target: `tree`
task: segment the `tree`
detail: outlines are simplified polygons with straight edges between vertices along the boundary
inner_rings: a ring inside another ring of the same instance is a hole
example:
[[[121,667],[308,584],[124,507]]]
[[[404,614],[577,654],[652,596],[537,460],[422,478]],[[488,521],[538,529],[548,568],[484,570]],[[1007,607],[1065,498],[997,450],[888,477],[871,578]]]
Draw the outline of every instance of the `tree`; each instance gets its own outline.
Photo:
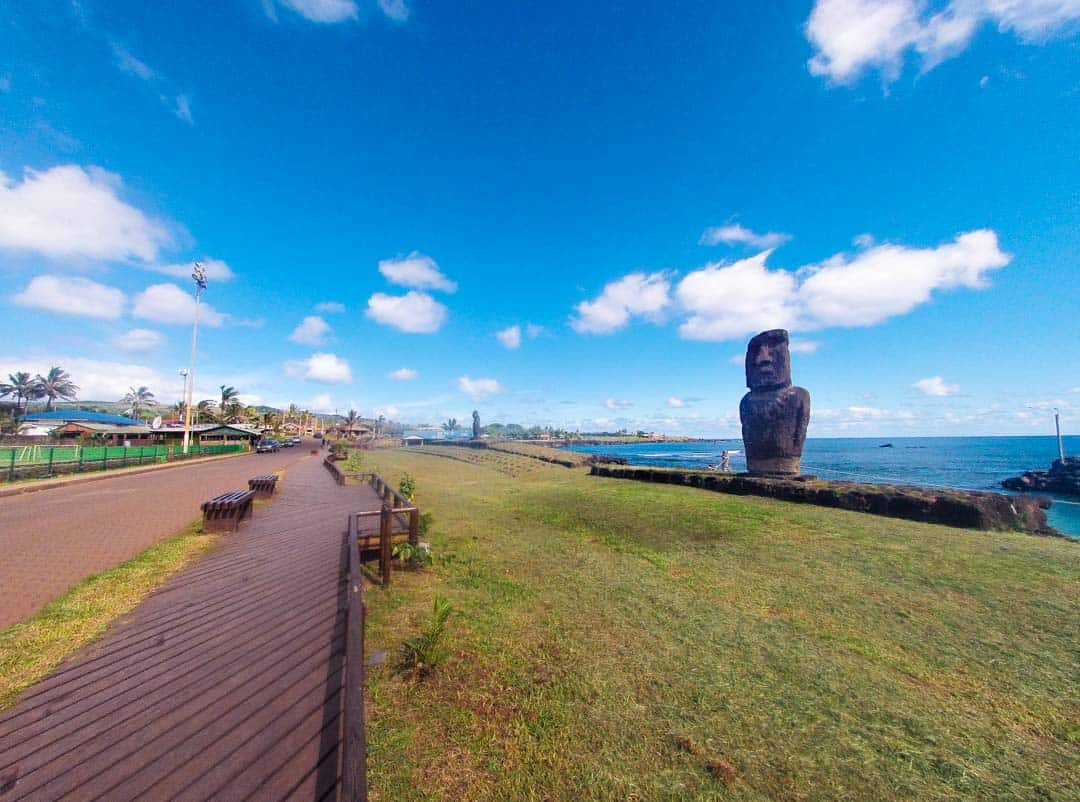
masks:
[[[17,372],[9,375],[9,382],[0,384],[0,397],[9,396],[15,396],[15,407],[14,414],[18,416],[22,407],[22,402],[31,400],[37,397],[38,385],[28,372]]]
[[[346,436],[350,436],[353,429],[359,419],[359,415],[358,411],[354,409],[350,409],[345,419]]]
[[[174,404],[171,410],[171,415],[176,418],[182,420],[185,416],[185,410],[186,406],[185,401],[181,400]]]
[[[449,418],[446,422],[442,424],[442,427],[447,434],[452,436],[455,431],[459,428],[459,424],[456,418]]]
[[[211,399],[205,399],[198,402],[195,409],[195,423],[199,423],[202,418],[213,418],[213,410],[217,403]]]
[[[120,401],[128,407],[125,413],[136,419],[140,418],[140,411],[144,408],[156,403],[156,399],[153,393],[145,386],[141,386],[137,388],[130,387],[128,392]]]
[[[57,400],[74,400],[79,389],[73,382],[69,374],[60,367],[53,366],[45,376],[38,375],[35,379],[38,394],[37,397],[47,397],[45,412],[52,411],[53,403]]]
[[[220,388],[221,393],[219,410],[220,420],[225,423],[231,406],[235,403],[240,393],[232,386],[221,385]]]

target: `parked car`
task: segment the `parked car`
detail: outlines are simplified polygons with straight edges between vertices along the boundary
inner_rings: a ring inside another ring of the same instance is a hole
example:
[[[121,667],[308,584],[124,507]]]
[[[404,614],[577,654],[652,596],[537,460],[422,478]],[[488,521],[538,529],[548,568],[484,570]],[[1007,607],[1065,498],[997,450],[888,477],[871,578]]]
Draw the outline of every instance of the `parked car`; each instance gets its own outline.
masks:
[[[256,447],[256,453],[276,452],[280,449],[280,445],[277,440],[265,438],[260,440]]]

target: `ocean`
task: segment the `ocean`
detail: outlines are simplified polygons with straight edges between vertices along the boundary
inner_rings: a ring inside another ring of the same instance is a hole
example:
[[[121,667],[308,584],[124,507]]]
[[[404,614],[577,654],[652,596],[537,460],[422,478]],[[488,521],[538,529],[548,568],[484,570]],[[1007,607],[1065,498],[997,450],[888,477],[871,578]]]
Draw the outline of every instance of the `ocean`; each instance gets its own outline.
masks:
[[[1046,470],[1058,455],[1056,438],[1052,437],[932,437],[910,438],[808,438],[804,445],[802,472],[828,479],[1002,492],[1000,481],[1028,470]],[[677,443],[653,442],[569,447],[576,451],[607,454],[623,458],[630,464],[703,469],[712,464],[719,465],[723,449],[731,452],[731,467],[736,473],[747,469],[740,439],[713,440]],[[1080,538],[1080,499],[1050,496],[1053,502],[1047,514],[1050,524],[1068,536]],[[1080,454],[1080,436],[1063,437],[1066,455]]]

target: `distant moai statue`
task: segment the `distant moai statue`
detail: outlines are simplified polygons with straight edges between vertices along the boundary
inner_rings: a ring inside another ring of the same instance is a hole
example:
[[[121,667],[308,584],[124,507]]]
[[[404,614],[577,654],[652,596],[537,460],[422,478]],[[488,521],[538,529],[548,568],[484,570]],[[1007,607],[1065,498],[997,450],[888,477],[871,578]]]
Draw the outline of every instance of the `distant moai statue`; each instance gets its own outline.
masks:
[[[480,439],[481,434],[480,425],[480,419],[478,411],[474,410],[472,414],[473,421],[472,428],[474,440]]]
[[[739,409],[748,470],[751,475],[766,476],[791,476],[800,474],[800,462],[810,416],[810,396],[806,389],[792,385],[791,376],[788,332],[782,328],[759,333],[749,341],[745,361],[746,384],[750,390],[743,398]]]

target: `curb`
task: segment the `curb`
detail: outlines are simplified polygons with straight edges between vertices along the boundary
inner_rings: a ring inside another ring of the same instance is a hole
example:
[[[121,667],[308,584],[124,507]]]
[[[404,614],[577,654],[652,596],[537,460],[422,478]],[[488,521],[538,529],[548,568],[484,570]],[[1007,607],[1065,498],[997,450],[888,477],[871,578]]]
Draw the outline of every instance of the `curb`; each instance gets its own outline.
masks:
[[[54,489],[92,482],[142,474],[235,458],[250,454],[254,452],[242,452],[240,453],[214,456],[163,464],[139,467],[114,469],[82,476],[65,477],[60,479],[49,479],[6,487],[0,487],[0,498]]]

